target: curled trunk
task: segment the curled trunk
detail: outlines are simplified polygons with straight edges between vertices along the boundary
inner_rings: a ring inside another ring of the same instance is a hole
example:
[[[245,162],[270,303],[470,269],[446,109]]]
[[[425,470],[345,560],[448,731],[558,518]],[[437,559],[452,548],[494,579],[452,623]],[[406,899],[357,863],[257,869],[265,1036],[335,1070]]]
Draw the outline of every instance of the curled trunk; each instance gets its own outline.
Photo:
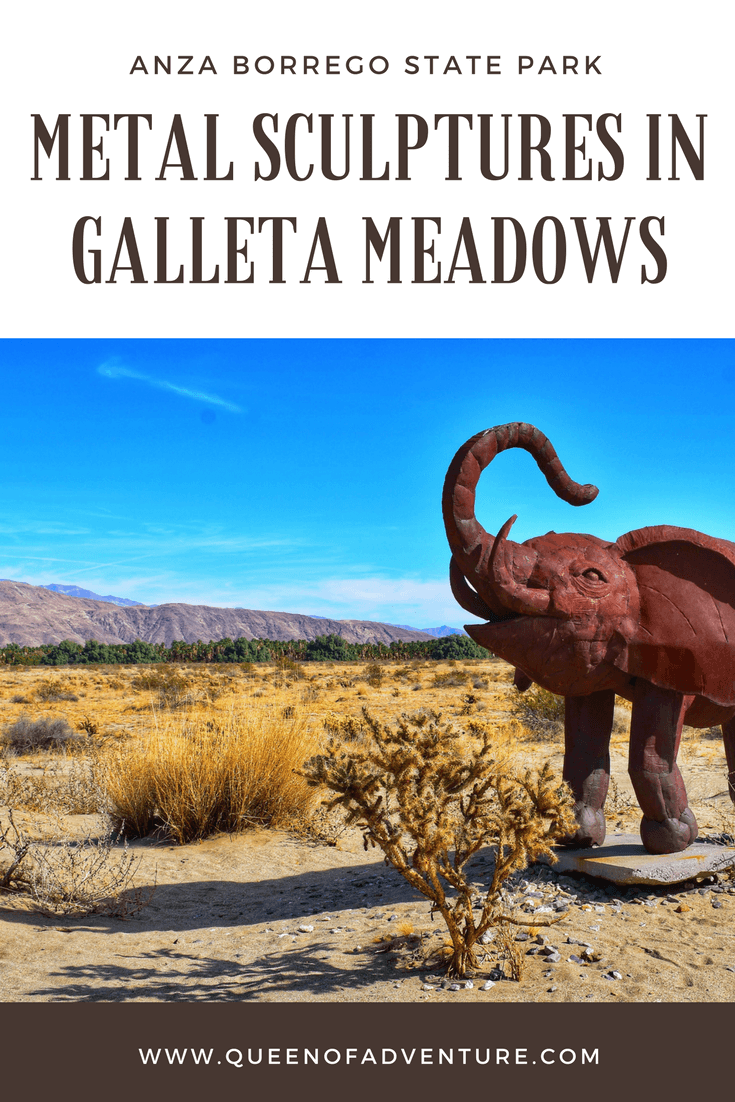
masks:
[[[542,613],[543,598],[539,595],[528,601],[530,591],[516,581],[519,574],[527,578],[533,565],[534,553],[506,540],[509,523],[503,528],[503,553],[491,558],[495,540],[481,525],[475,515],[476,488],[480,475],[499,452],[520,447],[532,455],[550,486],[559,497],[575,506],[587,504],[597,496],[597,488],[591,484],[581,485],[570,479],[549,440],[531,424],[517,422],[491,428],[473,437],[458,450],[448,470],[443,490],[443,512],[446,531],[453,558],[450,575],[454,594],[461,605],[469,611],[489,619],[507,616],[509,608],[520,611]],[[471,589],[465,579],[469,579],[476,590]]]

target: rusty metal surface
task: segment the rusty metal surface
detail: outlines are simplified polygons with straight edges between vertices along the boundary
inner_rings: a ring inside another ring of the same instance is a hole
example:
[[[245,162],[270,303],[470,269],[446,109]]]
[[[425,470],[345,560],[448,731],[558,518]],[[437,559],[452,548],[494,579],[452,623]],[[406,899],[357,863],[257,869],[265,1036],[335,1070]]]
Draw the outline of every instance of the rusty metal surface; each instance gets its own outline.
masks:
[[[735,776],[735,544],[693,530],[663,525],[634,530],[612,543],[584,533],[549,533],[518,544],[508,539],[514,516],[492,537],[475,517],[475,492],[480,475],[500,451],[516,447],[530,452],[556,495],[579,507],[596,498],[597,487],[576,483],[568,476],[548,439],[533,425],[514,423],[479,432],[458,450],[448,470],[443,493],[444,522],[451,550],[450,579],[454,596],[463,607],[487,623],[465,627],[475,641],[516,666],[519,691],[533,682],[567,699],[565,774],[576,796],[579,828],[568,844],[578,846],[601,843],[605,836],[603,809],[609,781],[608,745],[614,694],[633,701],[629,771],[644,816],[641,829],[644,845],[653,853],[682,851],[697,838],[697,827],[676,762],[682,724],[705,728],[721,724],[731,781]],[[584,706],[568,703],[584,697]]]

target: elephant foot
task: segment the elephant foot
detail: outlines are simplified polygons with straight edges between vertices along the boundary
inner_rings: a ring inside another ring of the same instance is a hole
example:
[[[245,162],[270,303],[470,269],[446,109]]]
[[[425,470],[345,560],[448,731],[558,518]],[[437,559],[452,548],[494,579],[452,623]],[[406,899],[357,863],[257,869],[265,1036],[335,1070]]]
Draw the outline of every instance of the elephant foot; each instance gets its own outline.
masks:
[[[605,839],[606,831],[604,812],[600,809],[593,809],[585,805],[577,804],[575,808],[575,815],[578,825],[577,829],[574,833],[564,836],[556,844],[570,848],[588,848],[595,845],[602,845]]]
[[[640,832],[642,841],[647,851],[653,854],[664,854],[680,852],[684,850],[695,841],[698,835],[698,826],[695,818],[689,808],[685,808],[678,819],[667,818],[662,821],[653,820],[644,816],[641,822]]]

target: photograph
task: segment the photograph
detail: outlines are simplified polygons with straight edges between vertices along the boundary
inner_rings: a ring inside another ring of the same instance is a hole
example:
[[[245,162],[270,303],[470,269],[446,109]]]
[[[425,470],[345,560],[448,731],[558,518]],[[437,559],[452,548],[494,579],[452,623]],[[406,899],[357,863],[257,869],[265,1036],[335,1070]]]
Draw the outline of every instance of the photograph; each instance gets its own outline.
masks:
[[[735,534],[728,506],[735,490],[726,432],[733,373],[732,342],[643,340],[31,341],[5,342],[6,396],[16,412],[6,429],[5,578],[0,582],[3,850],[4,998],[14,1001],[464,1002],[721,1002],[735,995],[728,912],[735,903],[733,816]]]

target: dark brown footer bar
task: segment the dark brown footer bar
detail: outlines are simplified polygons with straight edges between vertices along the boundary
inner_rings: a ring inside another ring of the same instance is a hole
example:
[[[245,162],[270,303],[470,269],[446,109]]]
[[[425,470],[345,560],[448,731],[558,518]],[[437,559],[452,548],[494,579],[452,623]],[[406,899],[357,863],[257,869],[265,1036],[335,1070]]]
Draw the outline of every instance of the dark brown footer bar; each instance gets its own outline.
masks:
[[[110,1101],[166,1096],[170,1090],[178,1100],[206,1099],[208,1091],[246,1098],[254,1092],[318,1090],[324,1098],[373,1099],[378,1089],[388,1100],[411,1091],[422,1099],[443,1098],[461,1088],[508,1092],[503,1097],[546,1097],[538,1092],[589,1092],[593,1099],[644,1098],[643,1091],[683,1093],[700,1089],[703,1073],[712,1087],[727,1084],[734,1008],[724,1004],[572,1005],[516,1005],[497,1007],[351,1004],[269,1005],[167,1004],[0,1004],[0,1047],[6,1069],[22,1069],[28,1098],[56,1097],[64,1084]]]

